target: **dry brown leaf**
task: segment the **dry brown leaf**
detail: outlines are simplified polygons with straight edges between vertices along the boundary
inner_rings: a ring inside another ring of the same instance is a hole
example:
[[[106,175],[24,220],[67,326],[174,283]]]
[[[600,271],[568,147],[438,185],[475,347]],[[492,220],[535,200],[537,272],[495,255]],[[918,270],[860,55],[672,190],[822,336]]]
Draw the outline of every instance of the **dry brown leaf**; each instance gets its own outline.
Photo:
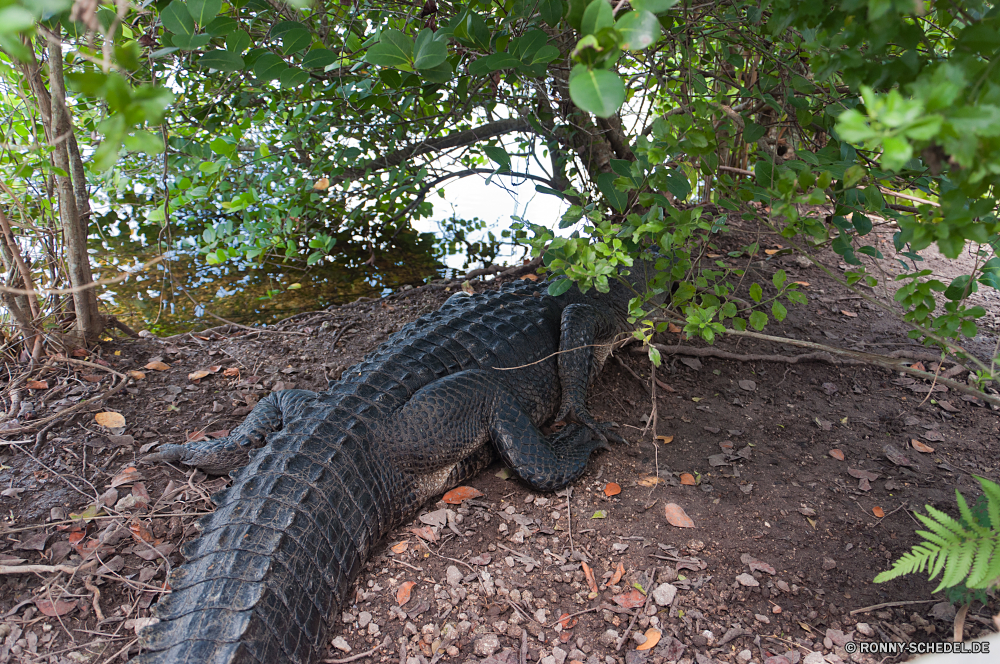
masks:
[[[122,485],[129,484],[142,480],[142,477],[135,467],[127,467],[114,476],[111,482],[111,487],[114,488]]]
[[[391,549],[392,553],[400,554],[406,551],[408,547],[408,539],[398,543],[392,546]]]
[[[845,316],[853,318],[855,318],[859,315],[857,313],[846,310],[841,310],[841,313]]]
[[[193,382],[197,382],[206,377],[212,374],[207,370],[199,370],[188,374],[187,378]]]
[[[644,605],[647,597],[638,590],[634,588],[626,592],[612,597],[613,601],[624,608],[629,609],[640,607]]]
[[[154,537],[151,531],[140,523],[131,523],[128,528],[132,534],[133,538],[139,541],[149,542],[150,543],[154,541]]]
[[[773,255],[777,254],[779,250],[777,249],[765,249],[764,252],[767,255]]]
[[[536,274],[530,273],[522,276],[521,279],[524,280],[536,281],[538,280],[538,276]]]
[[[90,374],[88,375],[81,375],[82,379],[88,382],[94,383],[98,383],[102,381],[105,375],[99,374]]]
[[[466,486],[460,486],[445,493],[442,499],[444,503],[457,505],[468,499],[473,499],[482,496],[482,492],[472,487]]]
[[[396,601],[399,606],[405,605],[411,599],[411,590],[417,584],[412,581],[407,581],[401,585],[396,594]]]
[[[809,282],[803,281],[794,281],[793,283],[797,284],[803,287],[808,287],[810,286]]]
[[[674,503],[668,503],[665,507],[665,515],[668,522],[675,527],[686,528],[692,528],[696,527],[693,521],[680,506]]]
[[[109,428],[120,428],[126,426],[126,420],[121,414],[114,412],[108,411],[95,414],[95,421],[100,425]]]
[[[690,486],[695,486],[696,482],[695,478],[692,474],[688,473],[682,473],[680,476],[680,484]]]
[[[921,371],[926,371],[926,369],[922,362],[918,361],[909,366],[913,369]]]
[[[324,191],[328,189],[330,185],[330,179],[323,177],[316,181],[313,186],[313,189],[319,191]]]
[[[605,496],[609,497],[617,495],[621,493],[621,488],[619,484],[612,482],[606,484],[604,490]]]
[[[923,453],[933,453],[935,449],[931,447],[920,441],[916,439],[911,439],[911,446],[917,451]]]
[[[195,431],[186,433],[186,442],[195,442],[203,440],[207,440],[206,431]]]
[[[164,371],[169,370],[170,366],[162,362],[158,361],[153,361],[144,366],[145,369],[151,370]]]
[[[879,506],[875,506],[872,510],[873,513],[876,517],[881,518],[885,516],[884,510],[880,507]]]
[[[50,617],[62,616],[77,608],[77,603],[60,600],[53,602],[48,599],[36,599],[35,604],[39,611],[43,614]]]
[[[837,448],[829,450],[829,455],[834,458],[840,461],[845,461],[845,455],[843,451]]]
[[[47,381],[28,381],[25,386],[29,389],[33,389],[41,390],[48,389],[48,385]]]
[[[679,334],[683,332],[683,328],[680,327],[672,323],[668,323],[668,332],[676,334]]]
[[[231,368],[226,368],[223,372],[224,377],[237,377],[241,374],[239,368],[233,367],[229,367]]]
[[[591,591],[595,593],[599,592],[595,577],[593,571],[589,565],[585,562],[581,562],[582,568],[585,574],[586,580]]]
[[[664,479],[654,476],[646,476],[638,480],[637,485],[644,487],[651,487],[664,482]]]
[[[661,436],[656,436],[657,440],[658,440],[663,444],[668,444],[672,442],[674,438],[674,436],[670,436],[660,435]]]
[[[425,526],[420,528],[411,528],[410,532],[422,539],[429,542],[435,542],[438,538],[436,534],[430,526]]]
[[[129,377],[135,380],[142,380],[146,377],[145,373],[137,370],[129,370],[127,373]]]
[[[220,365],[213,365],[207,368],[207,370],[212,373],[216,373],[220,371],[223,367]]]
[[[621,579],[624,574],[624,567],[622,562],[619,562],[614,574],[609,582],[610,585],[614,585],[618,583]]]
[[[645,632],[646,640],[641,645],[637,646],[636,650],[643,651],[648,650],[656,646],[660,639],[662,633],[654,628],[650,628]]]
[[[578,618],[573,618],[569,613],[564,613],[559,618],[558,622],[564,630],[568,630],[575,626],[578,622]]]

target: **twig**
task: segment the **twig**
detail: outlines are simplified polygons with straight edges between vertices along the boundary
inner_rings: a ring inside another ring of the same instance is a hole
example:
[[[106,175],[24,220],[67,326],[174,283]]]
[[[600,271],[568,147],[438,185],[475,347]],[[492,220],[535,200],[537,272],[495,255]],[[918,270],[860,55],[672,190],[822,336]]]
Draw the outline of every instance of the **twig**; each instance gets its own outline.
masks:
[[[655,583],[656,573],[659,567],[654,567],[649,578],[649,582],[645,588],[646,596],[643,606],[636,611],[632,616],[631,620],[627,629],[626,629],[616,645],[616,652],[621,649],[628,637],[639,615],[645,612],[652,596],[652,587]]]
[[[940,600],[935,599],[929,600],[899,601],[882,603],[857,609],[850,612],[851,616],[861,613],[868,612],[884,608],[931,603],[935,603]]]
[[[520,650],[520,664],[526,664],[527,660],[528,640],[527,634],[527,630],[522,630],[522,634]]]
[[[37,564],[27,565],[0,565],[0,575],[9,574],[25,574],[29,573],[44,574],[59,572],[73,574],[77,572],[96,565],[97,560],[92,560],[78,566],[61,565],[41,565]]]
[[[329,664],[346,664],[371,655],[384,646],[382,644],[378,644],[370,650],[352,655],[348,657],[336,659],[324,659],[323,662]]]
[[[563,616],[549,624],[544,627],[551,627],[565,620],[567,621],[572,618],[591,612],[601,610],[602,606],[596,606],[570,614]]]
[[[885,195],[887,195],[917,203],[928,205],[934,207],[941,207],[939,203],[901,193],[895,192],[879,185],[879,190]]]
[[[33,431],[90,405],[106,400],[120,391],[128,384],[130,378],[113,370],[91,363],[73,359],[74,363],[78,362],[100,368],[118,375],[122,378],[118,386],[95,397],[82,401],[52,415],[19,427],[0,431],[0,435],[6,436],[11,435],[16,435]],[[11,444],[5,441],[0,440],[0,445]],[[66,360],[70,358],[60,358]]]

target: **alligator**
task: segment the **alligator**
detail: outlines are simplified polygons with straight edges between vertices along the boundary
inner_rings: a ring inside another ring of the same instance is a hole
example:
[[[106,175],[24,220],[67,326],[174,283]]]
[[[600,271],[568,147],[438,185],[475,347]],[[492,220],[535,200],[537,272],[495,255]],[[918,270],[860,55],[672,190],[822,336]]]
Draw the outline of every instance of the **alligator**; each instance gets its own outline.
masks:
[[[628,301],[656,274],[653,263],[639,261],[609,282],[609,292],[581,292],[575,285],[559,296],[548,295],[549,282],[521,280],[491,292],[452,295],[440,309],[405,326],[323,391],[287,390],[270,393],[227,438],[160,447],[147,461],[176,461],[217,474],[233,471],[232,486],[214,495],[215,511],[200,521],[200,536],[181,548],[186,561],[169,575],[170,592],[152,608],[159,621],[140,631],[140,654],[132,661],[144,664],[315,662],[321,657],[332,620],[373,547],[395,527],[410,519],[427,500],[470,478],[499,457],[529,486],[542,491],[560,489],[584,473],[590,453],[620,439],[613,423],[597,423],[584,406],[588,387],[608,356],[611,342],[630,329]],[[547,439],[538,427],[562,419],[569,423]]]

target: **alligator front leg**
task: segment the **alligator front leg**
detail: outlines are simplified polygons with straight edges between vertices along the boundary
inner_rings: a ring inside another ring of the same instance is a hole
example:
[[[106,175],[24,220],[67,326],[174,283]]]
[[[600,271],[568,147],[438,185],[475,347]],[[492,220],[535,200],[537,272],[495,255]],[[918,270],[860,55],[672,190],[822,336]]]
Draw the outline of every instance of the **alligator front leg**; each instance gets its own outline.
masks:
[[[416,392],[397,414],[385,435],[391,442],[395,460],[400,468],[416,481],[418,502],[453,487],[485,466],[496,452],[528,484],[539,490],[556,490],[570,483],[583,473],[590,455],[596,449],[606,445],[586,427],[573,423],[551,439],[546,439],[533,422],[526,408],[512,395],[510,387],[492,371],[468,370],[439,379]],[[605,425],[594,425],[600,430],[607,429]]]
[[[184,445],[166,444],[159,447],[156,453],[144,457],[143,463],[174,461],[199,468],[211,474],[225,474],[248,463],[250,450],[263,447],[267,435],[282,428],[285,414],[301,402],[315,397],[317,393],[306,390],[284,390],[271,393],[259,402],[242,422],[227,436],[219,439],[195,441]]]

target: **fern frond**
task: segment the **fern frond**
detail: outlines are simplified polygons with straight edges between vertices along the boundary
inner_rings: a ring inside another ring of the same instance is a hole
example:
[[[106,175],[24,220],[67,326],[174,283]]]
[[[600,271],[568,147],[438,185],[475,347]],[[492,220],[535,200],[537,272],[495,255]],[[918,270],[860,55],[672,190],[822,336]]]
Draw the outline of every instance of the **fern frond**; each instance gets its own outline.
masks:
[[[957,541],[955,537],[969,539],[974,535],[967,530],[956,520],[945,512],[937,509],[930,505],[926,505],[927,512],[933,519],[933,523],[944,530],[940,530],[932,526],[925,520],[921,519],[928,527],[942,535],[947,537],[947,531],[953,533],[952,541]]]
[[[997,484],[985,478],[976,476],[988,501],[987,509],[991,525],[996,530],[1000,531],[1000,485]]]
[[[947,552],[947,560],[940,584],[933,592],[939,592],[943,589],[957,585],[966,577],[972,565],[976,546],[970,542],[965,542]]]
[[[977,588],[982,587],[984,582],[990,580],[986,575],[988,570],[991,557],[994,552],[997,542],[990,539],[985,539],[980,545],[975,553],[975,560],[965,585],[970,588]]]
[[[954,540],[946,537],[943,537],[928,531],[920,530],[915,532],[930,543],[932,543],[939,548],[948,546],[954,543]]]
[[[983,585],[980,587],[988,587],[997,583],[1000,579],[1000,542],[993,552],[992,558],[988,567],[984,573]]]
[[[965,524],[965,529],[974,533],[979,537],[988,536],[990,531],[979,524],[978,520],[973,513],[962,494],[956,489],[956,499],[960,515]]]
[[[917,571],[923,567],[927,560],[927,552],[920,549],[918,544],[909,552],[905,554],[895,561],[892,568],[881,573],[875,577],[874,582],[881,583]]]

